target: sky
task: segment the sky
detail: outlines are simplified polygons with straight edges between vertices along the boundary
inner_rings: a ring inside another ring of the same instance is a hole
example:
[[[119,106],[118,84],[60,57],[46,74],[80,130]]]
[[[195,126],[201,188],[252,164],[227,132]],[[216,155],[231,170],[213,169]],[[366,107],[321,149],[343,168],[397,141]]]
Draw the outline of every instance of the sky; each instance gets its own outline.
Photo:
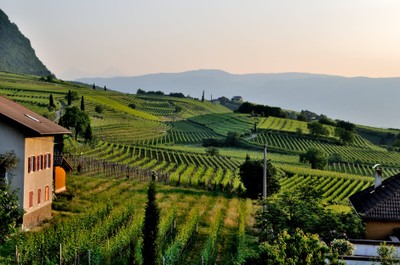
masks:
[[[39,58],[58,78],[69,79],[94,76],[109,77],[127,75],[131,76],[164,72],[179,72],[198,69],[220,69],[234,74],[253,73],[303,72],[350,76],[387,77],[400,76],[400,1],[396,0],[211,0],[83,0],[56,1],[52,0],[0,0],[0,7],[30,40]]]

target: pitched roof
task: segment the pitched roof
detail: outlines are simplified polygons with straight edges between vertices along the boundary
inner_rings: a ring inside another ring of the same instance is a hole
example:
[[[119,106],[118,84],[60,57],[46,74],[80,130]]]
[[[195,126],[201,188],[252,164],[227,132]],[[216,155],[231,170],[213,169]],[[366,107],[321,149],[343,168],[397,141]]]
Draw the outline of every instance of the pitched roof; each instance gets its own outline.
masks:
[[[397,174],[383,181],[381,186],[374,189],[374,185],[362,191],[356,193],[352,195],[349,199],[355,209],[360,215],[364,220],[371,220],[394,221],[400,221],[400,174]]]
[[[52,135],[61,134],[70,134],[71,132],[65,128],[55,123],[36,113],[17,103],[2,96],[0,96],[0,121],[3,121],[9,124],[20,128],[25,135],[40,136]]]

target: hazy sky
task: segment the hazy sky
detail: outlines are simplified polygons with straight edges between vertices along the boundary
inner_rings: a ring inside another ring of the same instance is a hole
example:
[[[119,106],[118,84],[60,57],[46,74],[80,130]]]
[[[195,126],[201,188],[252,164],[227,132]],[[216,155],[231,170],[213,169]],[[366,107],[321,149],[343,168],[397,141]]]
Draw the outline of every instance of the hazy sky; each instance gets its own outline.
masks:
[[[177,72],[196,69],[220,69],[233,73],[306,72],[353,76],[387,77],[400,75],[400,1],[396,0],[212,0],[112,0],[67,0],[63,1],[47,0],[0,0],[0,7],[30,40],[37,54],[47,67],[59,77],[66,79],[84,76],[137,75],[164,72]]]

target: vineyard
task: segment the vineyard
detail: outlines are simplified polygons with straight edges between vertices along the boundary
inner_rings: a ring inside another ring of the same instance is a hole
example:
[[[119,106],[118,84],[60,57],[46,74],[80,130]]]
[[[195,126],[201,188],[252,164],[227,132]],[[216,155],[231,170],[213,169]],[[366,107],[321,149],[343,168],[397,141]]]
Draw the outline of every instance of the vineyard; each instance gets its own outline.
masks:
[[[255,209],[252,201],[240,198],[244,188],[239,176],[239,168],[247,156],[256,159],[263,159],[263,145],[268,145],[267,157],[277,169],[282,191],[292,191],[299,186],[313,186],[322,192],[324,202],[328,205],[338,205],[348,209],[348,197],[372,184],[373,165],[379,163],[384,167],[384,179],[400,172],[400,154],[377,144],[384,137],[397,134],[398,130],[357,126],[354,143],[342,146],[334,134],[334,127],[325,125],[330,135],[322,137],[311,136],[306,122],[290,119],[235,113],[219,104],[190,98],[179,98],[163,95],[144,95],[124,94],[86,85],[60,81],[54,83],[39,81],[37,77],[0,73],[0,94],[16,101],[53,120],[66,109],[66,95],[70,90],[85,98],[85,111],[89,114],[95,142],[76,141],[69,136],[64,139],[65,155],[75,169],[67,178],[68,191],[75,196],[71,201],[61,195],[54,203],[54,218],[37,232],[24,233],[8,248],[8,257],[18,256],[20,264],[55,264],[61,260],[66,264],[107,264],[144,263],[141,255],[142,239],[141,233],[146,199],[147,182],[155,171],[159,178],[157,202],[161,210],[161,219],[158,236],[160,247],[159,258],[167,264],[242,264],[255,242],[253,216]],[[341,157],[340,161],[330,161],[324,170],[312,170],[308,164],[299,162],[299,155],[311,147],[318,147],[329,156]],[[233,131],[240,136],[237,147],[220,146],[217,154],[211,155],[202,144],[205,139],[218,139],[222,141]],[[49,108],[49,97],[51,93],[57,107]],[[71,104],[79,107],[79,99]]]
[[[142,242],[141,237],[146,196],[142,191],[146,189],[146,184],[122,180],[115,180],[98,177],[82,175],[78,176],[70,176],[68,184],[75,197],[71,203],[67,203],[61,198],[55,202],[56,216],[62,213],[71,212],[72,216],[43,229],[39,232],[31,232],[23,234],[17,246],[19,264],[40,264],[44,261],[53,264],[62,260],[63,264],[88,264],[89,259],[91,264],[125,264],[133,260],[135,264],[143,264],[141,253]],[[165,264],[196,264],[202,260],[208,264],[218,263],[222,261],[232,264],[239,260],[248,254],[249,242],[254,242],[254,237],[245,231],[253,225],[253,219],[251,215],[253,210],[251,201],[235,198],[230,198],[222,194],[214,194],[195,190],[176,188],[159,185],[157,199],[161,212],[158,240],[160,245],[159,260],[165,259]],[[241,244],[237,246],[233,244],[222,244],[227,240],[231,241],[232,237],[238,239]],[[90,210],[86,210],[86,206],[90,206]],[[96,201],[96,207],[91,207]]]

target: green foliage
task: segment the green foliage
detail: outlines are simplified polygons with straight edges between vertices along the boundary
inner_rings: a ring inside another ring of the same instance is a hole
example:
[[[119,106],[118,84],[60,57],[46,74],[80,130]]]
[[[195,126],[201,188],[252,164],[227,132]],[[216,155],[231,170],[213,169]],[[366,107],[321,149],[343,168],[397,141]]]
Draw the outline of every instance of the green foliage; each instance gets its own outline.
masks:
[[[329,242],[336,238],[358,238],[362,236],[364,231],[363,226],[361,221],[354,212],[344,213],[338,213],[331,210],[327,210],[321,202],[322,196],[322,192],[311,186],[303,186],[291,191],[287,191],[280,194],[276,197],[260,203],[266,204],[266,211],[259,211],[256,217],[257,225],[261,231],[261,238],[268,240],[287,229],[288,233],[294,233],[297,228],[301,228],[305,233],[317,233],[325,240]]]
[[[81,111],[85,111],[85,109],[84,96],[81,96],[81,100],[80,107]]]
[[[385,241],[384,243],[381,243],[377,251],[377,253],[379,256],[379,260],[381,265],[391,265],[398,264],[398,260],[395,255],[396,253],[396,251],[393,245],[387,245]]]
[[[307,124],[307,128],[309,129],[311,135],[315,136],[313,137],[321,136],[325,136],[329,135],[329,133],[328,129],[325,128],[322,123],[316,122],[312,122]]]
[[[219,156],[219,149],[215,147],[208,147],[206,150],[206,154],[210,156]]]
[[[300,229],[298,228],[291,232],[285,230],[278,234],[275,240],[271,242],[263,242],[259,247],[258,256],[248,259],[245,264],[254,265],[262,264],[271,265],[310,265],[327,264],[325,260],[330,259],[329,264],[337,264],[337,258],[332,256],[328,247],[324,243],[319,240],[318,235],[305,233]]]
[[[300,162],[306,163],[307,162],[311,164],[311,168],[314,169],[319,169],[323,170],[327,164],[328,161],[327,154],[320,149],[315,147],[311,147],[304,153],[299,155],[299,158]]]
[[[6,171],[14,168],[17,166],[18,160],[14,151],[10,151],[3,154],[0,154],[0,168],[2,168],[6,170]]]
[[[49,99],[49,106],[52,108],[56,108],[56,106],[54,102],[53,96],[54,95],[50,94]]]
[[[144,264],[155,265],[159,259],[158,254],[157,236],[158,232],[158,227],[160,215],[156,200],[156,185],[155,181],[151,181],[148,190],[147,195],[148,201],[145,210],[145,216],[143,228],[143,241],[142,252],[143,260]]]
[[[10,186],[6,183],[0,183],[0,220],[1,218],[0,227],[0,244],[7,240],[8,237],[12,235],[18,230],[18,226],[22,221],[23,213],[23,209],[19,206],[18,199],[18,195],[16,190],[12,191],[10,190]]]
[[[348,240],[342,239],[334,239],[331,243],[331,247],[333,251],[335,251],[340,255],[344,255],[349,256],[354,255],[355,246],[350,242]]]
[[[262,194],[263,176],[263,160],[255,160],[247,156],[244,163],[239,167],[240,173],[239,171],[240,178],[246,189],[246,196],[250,198],[255,199],[259,198]],[[280,187],[276,168],[272,164],[270,160],[267,160],[267,196],[271,196],[279,191]]]
[[[12,151],[4,154],[0,154],[0,220],[1,218],[0,227],[0,243],[2,243],[12,234],[17,231],[17,225],[22,221],[23,211],[19,205],[17,191],[11,191],[8,182],[3,178],[8,170],[15,168],[17,166],[18,160],[14,152]]]
[[[235,147],[240,145],[240,139],[241,137],[239,133],[237,132],[228,132],[228,133],[225,140],[225,146],[230,147]]]
[[[67,105],[70,106],[71,106],[71,105],[74,100],[78,100],[79,98],[78,93],[75,91],[73,91],[69,90],[66,96],[67,101]]]
[[[101,114],[104,110],[103,106],[101,105],[96,105],[95,110],[97,113]]]
[[[78,135],[85,137],[85,133],[87,128],[90,124],[90,120],[88,114],[80,110],[78,107],[74,106],[75,107],[71,107],[67,108],[65,113],[60,119],[60,125],[65,126],[63,127],[74,128],[75,130],[75,139],[77,139]]]
[[[341,144],[346,145],[353,143],[355,139],[354,132],[350,131],[340,127],[336,127],[335,130],[335,134],[338,138],[339,137]]]

